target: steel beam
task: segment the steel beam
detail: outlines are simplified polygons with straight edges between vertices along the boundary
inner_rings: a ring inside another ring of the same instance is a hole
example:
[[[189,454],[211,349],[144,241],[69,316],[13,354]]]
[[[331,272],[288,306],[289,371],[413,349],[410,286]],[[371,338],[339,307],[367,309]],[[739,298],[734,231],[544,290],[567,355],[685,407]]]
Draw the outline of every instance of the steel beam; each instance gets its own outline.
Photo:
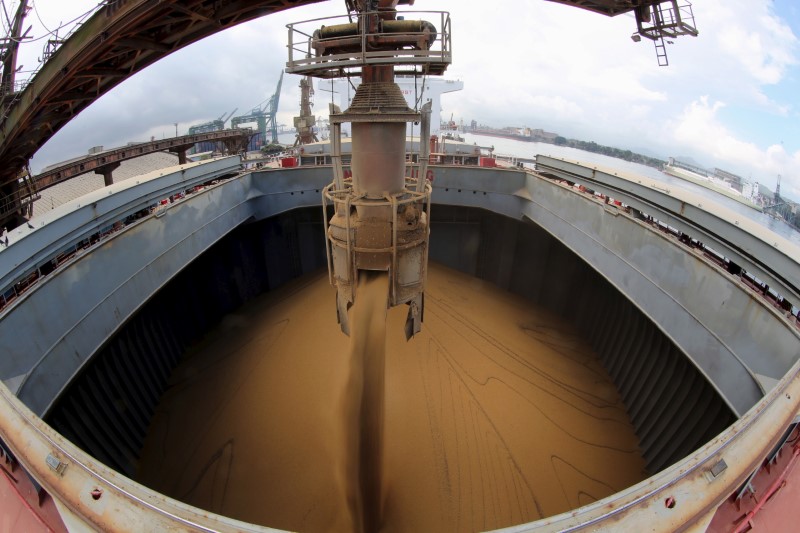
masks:
[[[800,247],[749,219],[698,195],[649,178],[628,176],[616,171],[547,156],[538,155],[536,160],[537,168],[542,172],[586,187],[611,197],[652,216],[700,241],[731,260],[772,287],[780,287],[781,294],[800,305],[800,267],[796,261],[800,256]]]
[[[96,168],[94,172],[97,174],[103,175],[104,179],[104,185],[107,186],[113,185],[113,171],[120,166],[121,162],[114,162],[98,168]]]
[[[625,0],[547,0],[549,1],[583,9],[609,16],[614,16],[632,11],[642,5],[648,5],[659,4],[662,0],[641,0],[637,1]]]
[[[116,163],[160,151],[171,151],[179,154],[184,153],[184,160],[179,164],[185,164],[185,150],[196,143],[212,141],[236,141],[240,139],[249,139],[253,131],[249,129],[228,129],[216,131],[176,137],[131,145],[92,155],[50,169],[34,177],[36,190],[40,191],[82,174],[107,167],[112,163]]]
[[[128,0],[104,5],[62,44],[22,91],[10,94],[4,102],[4,111],[0,131],[0,186],[14,181],[18,173],[38,149],[70,120],[97,99],[127,78],[167,55],[203,38],[240,23],[289,8],[314,3],[322,0],[163,0]]]

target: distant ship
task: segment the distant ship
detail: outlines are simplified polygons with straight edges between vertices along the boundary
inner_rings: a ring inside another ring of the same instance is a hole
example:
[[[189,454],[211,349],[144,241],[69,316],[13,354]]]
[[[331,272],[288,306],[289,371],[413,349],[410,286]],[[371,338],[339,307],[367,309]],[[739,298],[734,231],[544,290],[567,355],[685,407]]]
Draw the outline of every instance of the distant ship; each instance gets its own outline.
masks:
[[[757,184],[743,184],[739,186],[748,189],[745,195],[745,191],[734,188],[731,184],[723,180],[709,176],[705,170],[682,163],[670,157],[670,161],[663,167],[663,172],[667,174],[690,182],[699,185],[743,204],[756,210],[761,211],[762,207],[753,202],[752,198],[757,192]],[[751,190],[755,185],[756,191]]]

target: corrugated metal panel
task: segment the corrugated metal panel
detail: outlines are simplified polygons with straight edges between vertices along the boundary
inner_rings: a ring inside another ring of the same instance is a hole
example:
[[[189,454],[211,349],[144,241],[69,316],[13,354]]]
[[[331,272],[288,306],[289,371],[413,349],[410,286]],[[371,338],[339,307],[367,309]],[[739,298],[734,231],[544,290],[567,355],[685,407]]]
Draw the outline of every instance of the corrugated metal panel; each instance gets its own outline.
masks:
[[[156,406],[167,386],[169,376],[188,345],[200,338],[225,315],[264,291],[274,288],[296,277],[325,265],[322,216],[319,208],[307,208],[237,229],[184,270],[127,323],[111,341],[97,353],[82,374],[72,382],[45,420],[66,437],[99,460],[130,477],[135,477],[140,450]]]

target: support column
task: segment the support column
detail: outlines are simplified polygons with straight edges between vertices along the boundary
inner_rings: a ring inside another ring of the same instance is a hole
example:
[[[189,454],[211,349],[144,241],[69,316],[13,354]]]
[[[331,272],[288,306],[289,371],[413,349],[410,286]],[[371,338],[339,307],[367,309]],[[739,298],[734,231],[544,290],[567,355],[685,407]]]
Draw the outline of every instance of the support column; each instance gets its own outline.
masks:
[[[24,219],[21,215],[20,203],[19,186],[18,182],[16,181],[0,186],[0,227],[7,226],[10,230],[20,225]]]
[[[179,164],[183,165],[187,163],[187,151],[195,144],[189,144],[187,145],[182,145],[169,148],[169,152],[177,154],[179,159]]]
[[[104,179],[104,185],[109,186],[113,184],[113,178],[112,174],[114,170],[120,166],[121,162],[114,162],[102,166],[98,168],[93,171],[97,174],[103,175]]]

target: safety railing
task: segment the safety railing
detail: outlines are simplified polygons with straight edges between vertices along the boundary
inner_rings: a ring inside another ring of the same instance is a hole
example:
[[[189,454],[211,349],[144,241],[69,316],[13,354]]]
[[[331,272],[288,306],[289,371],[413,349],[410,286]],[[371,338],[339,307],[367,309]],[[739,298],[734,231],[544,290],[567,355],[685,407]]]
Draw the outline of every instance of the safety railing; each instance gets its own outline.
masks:
[[[159,218],[172,206],[199,192],[235,177],[235,176],[216,176],[204,184],[194,185],[184,190],[179,190],[168,196],[157,200],[148,206],[138,210],[124,213],[117,219],[104,224],[101,228],[93,228],[85,233],[79,240],[68,245],[41,262],[33,269],[23,272],[9,284],[0,288],[0,316],[5,311],[7,307],[64,264],[82,255],[127,227],[137,223],[142,219],[152,216]],[[7,245],[4,243],[0,246],[15,246],[13,241]]]
[[[700,240],[699,236],[695,237],[662,221],[655,215],[638,210],[626,204],[624,200],[624,195],[620,194],[621,199],[617,199],[561,177],[556,177],[546,173],[534,172],[537,176],[552,180],[598,201],[602,202],[611,208],[615,208],[649,225],[656,230],[680,243],[690,250],[699,252],[705,260],[726,271],[731,277],[740,281],[752,293],[763,299],[787,318],[796,328],[800,329],[800,307],[796,306],[789,298],[741,266],[721,252]]]
[[[654,41],[665,37],[674,38],[684,35],[698,36],[698,32],[696,28],[691,3],[687,1],[679,4],[679,0],[667,0],[653,5],[651,10],[647,12],[650,17],[646,19],[637,15],[638,34]]]
[[[385,13],[369,12],[357,15],[319,18],[287,25],[289,35],[287,72],[326,78],[357,75],[362,67],[369,65],[397,65],[397,74],[442,74],[452,61],[451,22],[449,13],[440,11],[401,12],[396,20],[381,20]]]
[[[409,293],[415,293],[415,287],[405,291],[399,287],[398,272],[398,252],[423,247],[427,258],[427,246],[428,238],[427,231],[415,238],[400,240],[398,236],[398,220],[400,206],[417,205],[421,207],[426,220],[430,212],[432,187],[427,179],[422,186],[422,191],[417,192],[418,178],[405,177],[406,188],[401,192],[394,194],[385,194],[382,199],[368,198],[364,195],[358,196],[353,193],[352,179],[345,179],[343,189],[336,189],[333,182],[323,189],[323,212],[328,214],[328,205],[333,205],[335,212],[344,213],[345,223],[345,240],[340,242],[336,239],[329,237],[327,214],[324,218],[324,229],[326,236],[326,251],[329,275],[329,280],[334,286],[333,247],[340,247],[347,253],[347,272],[350,280],[357,280],[355,253],[391,254],[390,285],[390,305],[395,306],[407,301]],[[351,240],[354,226],[351,221],[352,209],[358,206],[377,207],[382,205],[391,208],[392,232],[391,247],[358,247]],[[426,259],[422,264],[428,264]]]
[[[41,197],[38,191],[34,190],[19,189],[8,195],[0,197],[0,221],[4,220],[6,216],[17,211],[26,209],[30,204]]]

